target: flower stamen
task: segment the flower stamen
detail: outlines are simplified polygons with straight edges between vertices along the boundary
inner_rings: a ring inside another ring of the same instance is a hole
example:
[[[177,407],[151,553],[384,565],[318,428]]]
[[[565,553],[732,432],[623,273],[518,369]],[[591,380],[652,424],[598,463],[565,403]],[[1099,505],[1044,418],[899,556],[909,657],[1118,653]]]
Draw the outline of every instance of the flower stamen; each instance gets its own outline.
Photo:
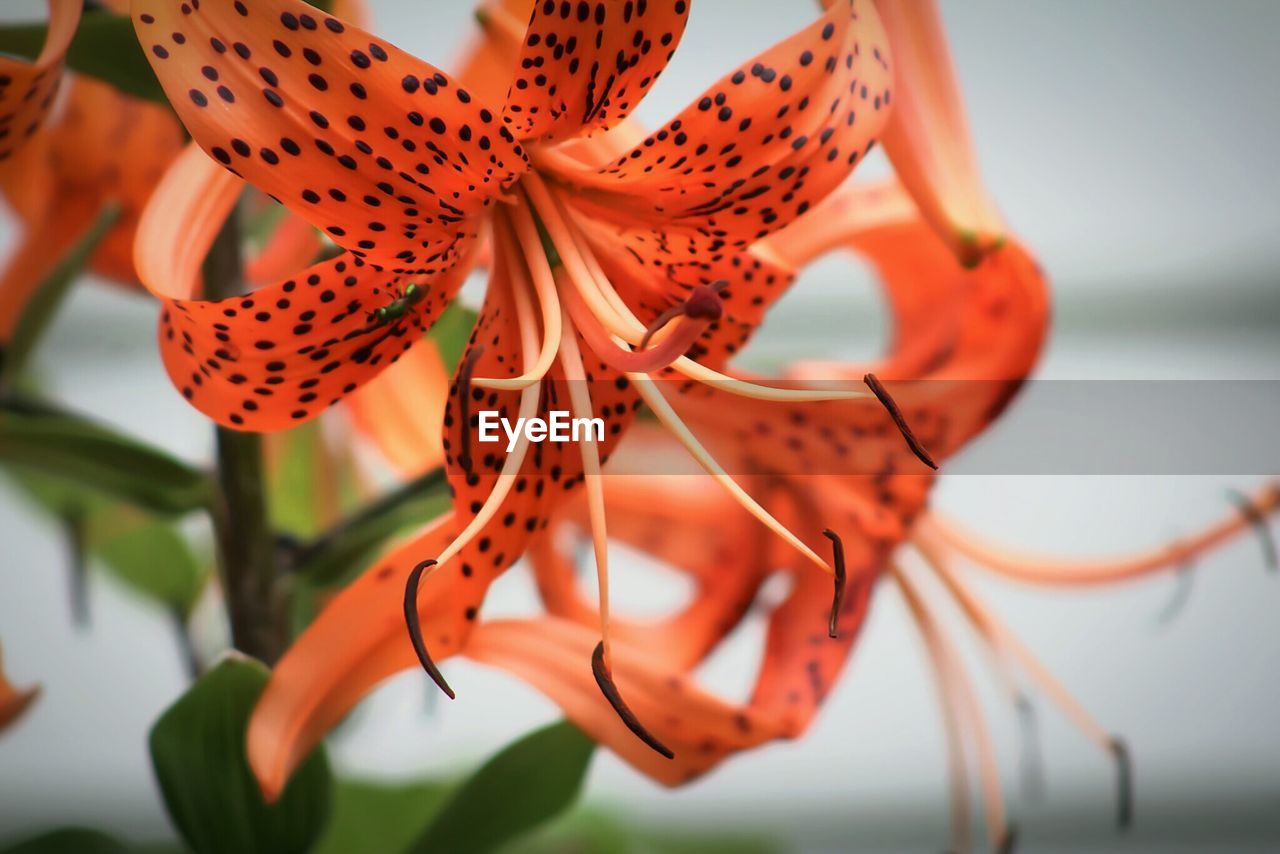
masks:
[[[674,759],[674,752],[659,740],[643,726],[621,697],[605,659],[604,645],[603,640],[595,647],[592,658],[592,668],[595,679],[603,695],[628,729],[642,741],[658,753],[668,759]]]
[[[590,307],[592,315],[612,335],[631,345],[638,344],[646,330],[617,293],[594,260],[584,237],[572,223],[569,212],[536,173],[529,173],[522,183],[563,263],[570,280]],[[671,368],[690,379],[742,397],[766,401],[809,402],[868,398],[868,392],[851,389],[828,389],[824,390],[770,387],[727,376],[682,355],[670,363]]]
[[[579,443],[588,502],[589,522],[597,570],[598,608],[601,624],[601,640],[593,653],[592,669],[601,692],[628,728],[645,743],[669,760],[675,755],[645,728],[624,701],[613,680],[609,639],[609,593],[608,552],[605,501],[601,480],[601,463],[595,438],[589,434]],[[565,324],[560,351],[560,357],[575,418],[591,420],[593,412],[584,369],[575,338],[569,326]]]
[[[531,213],[525,205],[517,205],[513,210],[514,221],[505,216],[495,216],[495,240],[498,245],[498,260],[509,273],[512,288],[527,293],[531,288],[537,295],[543,330],[541,349],[533,366],[517,377],[507,378],[478,378],[473,382],[482,388],[506,390],[519,390],[541,380],[554,362],[561,335],[562,316],[550,265],[544,252]],[[520,323],[533,323],[532,318],[520,317]]]
[[[916,457],[932,469],[937,470],[938,466],[922,443],[915,436],[896,402],[874,374],[868,372],[864,377],[864,381],[887,411],[913,453]]]
[[[846,571],[845,558],[842,540],[836,532],[829,528],[823,531],[823,535],[830,539],[833,545],[834,577],[834,590],[828,628],[828,637],[835,640],[838,636],[838,621],[846,584]]]
[[[928,529],[917,533],[922,555],[954,597],[971,624],[981,637],[994,648],[1002,651],[1019,661],[1027,674],[1087,738],[1111,755],[1116,765],[1117,785],[1117,820],[1121,828],[1127,827],[1132,820],[1132,766],[1130,754],[1124,741],[1103,729],[1081,705],[1003,622],[996,617],[961,580],[946,560],[936,549],[937,543],[930,539],[932,533]]]
[[[1252,527],[1261,545],[1266,567],[1273,572],[1280,571],[1280,560],[1277,556],[1277,546],[1268,526],[1264,513],[1250,497],[1237,490],[1228,490],[1228,497],[1239,509],[1242,516]]]
[[[459,423],[460,446],[458,456],[458,462],[464,473],[471,475],[473,467],[473,462],[469,451],[471,444],[470,408],[472,391],[472,377],[476,363],[485,351],[485,345],[478,344],[468,351],[459,369],[457,382],[458,386],[459,412],[460,424]]]
[[[834,574],[834,570],[792,532],[750,496],[723,468],[720,464],[705,448],[674,410],[650,377],[642,373],[627,374],[641,397],[659,420],[685,448],[706,472],[724,488],[741,506],[815,565],[828,574]]]
[[[424,670],[449,699],[455,699],[455,693],[444,678],[428,652],[423,637],[417,605],[418,592],[422,575],[425,570],[436,565],[436,560],[425,560],[415,566],[407,578],[404,597],[404,617],[412,645],[420,663]]]

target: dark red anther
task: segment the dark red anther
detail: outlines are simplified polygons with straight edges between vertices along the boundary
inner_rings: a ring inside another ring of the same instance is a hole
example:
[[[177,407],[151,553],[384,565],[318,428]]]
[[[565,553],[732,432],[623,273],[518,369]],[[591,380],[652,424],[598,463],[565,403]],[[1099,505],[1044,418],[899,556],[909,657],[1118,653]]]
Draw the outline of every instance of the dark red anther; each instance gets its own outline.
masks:
[[[1244,518],[1248,521],[1257,535],[1262,547],[1265,561],[1267,568],[1273,572],[1280,570],[1280,560],[1277,556],[1277,547],[1267,523],[1266,517],[1258,507],[1247,495],[1235,490],[1228,490],[1228,497],[1239,509]]]
[[[610,671],[604,660],[604,645],[601,641],[595,648],[592,658],[592,670],[598,685],[603,695],[627,728],[648,746],[667,759],[674,759],[674,753],[643,726],[621,697]]]
[[[455,694],[429,655],[423,638],[417,606],[418,589],[422,573],[428,568],[436,564],[436,560],[426,560],[415,566],[407,578],[404,600],[404,616],[410,639],[419,661],[425,671],[446,695],[451,699],[455,699]]]
[[[833,543],[834,573],[834,593],[829,620],[828,633],[830,638],[835,639],[838,635],[837,626],[846,584],[846,568],[842,540],[832,529],[824,529],[823,534]]]
[[[1133,818],[1133,776],[1131,756],[1126,742],[1118,736],[1113,736],[1110,740],[1108,747],[1116,764],[1117,778],[1117,824],[1122,831],[1131,826]]]
[[[472,466],[470,432],[471,385],[476,363],[485,350],[485,345],[479,344],[469,350],[458,371],[457,383],[459,403],[460,433],[458,463],[465,474],[471,474]]]
[[[864,376],[864,381],[887,411],[915,456],[932,469],[937,470],[938,466],[922,443],[916,438],[897,404],[892,397],[874,374],[869,373]]]

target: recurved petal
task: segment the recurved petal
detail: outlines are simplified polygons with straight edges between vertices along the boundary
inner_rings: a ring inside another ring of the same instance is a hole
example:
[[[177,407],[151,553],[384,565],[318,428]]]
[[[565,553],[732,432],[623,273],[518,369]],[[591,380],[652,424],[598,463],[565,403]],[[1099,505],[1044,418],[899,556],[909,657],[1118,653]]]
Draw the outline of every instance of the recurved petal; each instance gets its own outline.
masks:
[[[624,119],[664,70],[682,37],[689,9],[688,0],[648,0],[644,2],[609,2],[605,0],[566,2],[535,2],[504,110],[504,119],[520,139],[564,139],[609,127]]]
[[[839,0],[812,24],[720,80],[664,127],[604,169],[590,173],[559,160],[556,164],[566,180],[584,189],[579,203],[592,205],[599,217],[662,229],[659,261],[683,261],[750,245],[802,215],[846,178],[878,137],[890,112],[892,81],[888,40],[871,0]]]
[[[465,265],[456,266],[433,282],[416,283],[413,300],[398,277],[348,253],[319,263],[242,297],[213,301],[198,300],[200,264],[243,186],[241,181],[220,168],[193,146],[180,156],[156,192],[139,228],[135,262],[143,283],[165,302],[160,325],[161,355],[172,380],[193,405],[223,425],[262,431],[280,429],[315,416],[385,368],[415,343],[453,297],[464,276]],[[375,311],[390,307],[395,313],[380,319]]]
[[[356,255],[400,273],[431,277],[452,265],[477,227],[477,216],[525,166],[523,152],[497,116],[441,71],[358,29],[297,0],[210,0],[198,5],[171,0],[138,0],[132,7],[139,39],[176,110],[196,140],[220,163],[278,199]]]
[[[0,273],[0,351],[8,344],[30,299],[91,227],[100,212],[96,199],[76,195],[62,198],[38,219],[25,223]]]
[[[1003,243],[1004,223],[984,189],[943,24],[935,0],[875,0],[888,33],[895,60],[894,108],[882,138],[885,150],[900,179],[916,201],[927,220],[937,229],[957,256],[967,264],[973,264],[985,253]]]
[[[64,59],[79,22],[83,5],[81,0],[48,0],[49,20],[45,44],[34,62],[0,55],[0,170],[4,169],[8,160],[37,132],[52,107],[62,76]]]
[[[404,624],[403,603],[406,577],[417,563],[438,554],[459,530],[451,513],[435,521],[416,536],[382,558],[332,600],[277,664],[251,717],[246,738],[249,763],[268,802],[277,798],[299,763],[350,710],[383,679],[417,664]],[[419,607],[424,638],[437,662],[454,654],[464,641],[488,583],[455,571],[441,572],[422,580]]]

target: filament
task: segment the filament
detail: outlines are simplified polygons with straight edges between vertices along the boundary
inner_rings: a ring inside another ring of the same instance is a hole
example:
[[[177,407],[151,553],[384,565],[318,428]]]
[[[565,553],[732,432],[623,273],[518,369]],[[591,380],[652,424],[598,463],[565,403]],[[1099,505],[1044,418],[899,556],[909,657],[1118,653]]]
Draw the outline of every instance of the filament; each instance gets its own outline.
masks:
[[[575,236],[567,212],[536,173],[529,173],[522,183],[563,263],[570,280],[589,307],[592,315],[611,334],[630,344],[639,344],[647,330],[616,293],[597,265],[591,266],[584,260],[593,254]],[[740,396],[764,401],[810,402],[869,398],[870,394],[861,390],[828,390],[776,388],[726,376],[683,355],[671,362],[670,367],[688,378]]]
[[[659,420],[680,442],[697,462],[747,511],[826,573],[834,575],[834,570],[829,566],[812,550],[751,497],[723,468],[696,438],[667,401],[652,379],[645,374],[627,374],[642,398]]]
[[[542,380],[554,361],[561,334],[562,318],[554,280],[529,210],[524,205],[516,205],[513,213],[514,223],[500,213],[495,218],[495,240],[499,245],[497,256],[510,271],[512,288],[527,293],[530,287],[537,293],[542,320],[543,334],[541,348],[533,366],[517,377],[507,378],[483,378],[472,381],[478,386],[489,389],[520,390]],[[520,323],[532,322],[532,318],[520,317]]]
[[[902,591],[931,656],[937,659],[937,668],[944,673],[944,680],[958,696],[958,710],[962,718],[967,719],[975,739],[979,776],[982,781],[988,833],[993,848],[999,851],[1008,849],[1017,832],[1008,825],[1005,815],[997,761],[991,737],[972,687],[937,621],[915,585],[899,566],[894,565],[891,570]]]
[[[918,604],[915,592],[901,576],[894,566],[890,566],[890,574],[902,593],[917,628],[925,645],[926,654],[938,688],[938,699],[943,720],[946,740],[950,788],[952,847],[959,854],[970,850],[969,784],[960,714],[951,682],[952,675],[945,666],[935,641],[917,615]]]
[[[933,560],[929,552],[922,550],[939,577],[950,591],[975,628],[995,646],[1004,649],[1020,662],[1026,672],[1085,736],[1110,754],[1116,765],[1117,779],[1117,816],[1121,827],[1127,826],[1132,816],[1132,774],[1129,753],[1123,740],[1105,731],[1039,660],[1030,651],[967,587],[945,560]]]
[[[584,473],[584,480],[588,503],[589,523],[597,572],[599,610],[604,660],[610,666],[612,661],[609,639],[609,588],[607,532],[604,493],[600,479],[601,467],[598,448],[590,429],[579,443]],[[580,354],[572,331],[566,325],[562,336],[560,359],[564,373],[574,417],[591,424],[593,415],[592,406]]]
[[[926,530],[969,560],[997,574],[1026,582],[1067,585],[1081,585],[1122,581],[1191,562],[1195,558],[1251,525],[1251,521],[1238,511],[1194,536],[1160,549],[1117,560],[1067,561],[1012,554],[990,546],[963,531],[953,522],[932,513],[920,520],[917,530]],[[1250,503],[1257,514],[1271,513],[1280,503],[1280,487],[1272,483],[1255,495]]]

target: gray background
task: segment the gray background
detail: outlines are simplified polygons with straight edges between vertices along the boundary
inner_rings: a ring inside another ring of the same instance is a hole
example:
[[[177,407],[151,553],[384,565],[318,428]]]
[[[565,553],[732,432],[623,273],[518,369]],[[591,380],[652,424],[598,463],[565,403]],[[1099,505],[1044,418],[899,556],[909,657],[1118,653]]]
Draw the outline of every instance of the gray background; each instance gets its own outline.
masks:
[[[1276,379],[1280,370],[1275,280],[1280,207],[1273,153],[1280,118],[1275,43],[1280,5],[1271,1],[945,2],[944,6],[987,181],[1015,228],[1041,256],[1054,280],[1057,324],[1040,376],[1069,379]],[[1175,588],[1170,578],[1093,592],[1045,591],[976,579],[989,600],[1105,725],[1129,737],[1137,760],[1139,825],[1132,849],[1240,849],[1280,845],[1280,732],[1276,725],[1280,585],[1262,569],[1257,543],[1246,537],[1215,554],[1199,570],[1188,607],[1171,626],[1157,627],[1155,618]],[[45,695],[23,724],[0,739],[0,833],[74,820],[145,838],[165,833],[145,753],[148,723],[184,686],[166,618],[98,575],[93,581],[93,629],[79,634],[69,624],[63,555],[55,532],[8,493],[0,490],[0,631],[12,678],[44,683]],[[608,755],[596,760],[588,789],[593,799],[666,824],[761,826],[813,851],[848,846],[937,850],[946,839],[943,740],[922,655],[897,595],[880,589],[853,663],[807,738],[739,757],[703,781],[674,793],[657,788]],[[934,503],[975,528],[1011,545],[1052,554],[1103,555],[1155,544],[1224,513],[1223,488],[1254,485],[1248,477],[965,477],[944,478]],[[154,306],[113,289],[80,290],[41,355],[43,372],[61,397],[191,458],[208,458],[208,431],[169,386],[152,348]],[[355,772],[405,777],[457,768],[557,713],[541,696],[497,672],[450,661],[457,703],[433,703],[418,672],[392,679],[333,745],[338,764]],[[1112,772],[1110,764],[1042,702],[1040,717],[1049,786],[1047,802],[1030,804],[1017,795],[1017,721],[976,666],[1028,850],[1120,845],[1110,833]],[[881,308],[866,274],[843,259],[816,264],[770,322],[749,358],[766,367],[787,356],[858,357],[882,345]],[[678,57],[640,111],[646,122],[659,122],[732,65],[799,26],[813,8],[806,2],[700,0]],[[406,48],[446,66],[469,15],[469,3],[380,1],[375,27]],[[761,642],[759,626],[734,638],[705,670],[709,684],[733,696],[745,696]],[[639,558],[620,559],[615,603],[648,613],[679,600],[678,585],[657,589]],[[485,615],[531,612],[534,589],[518,567],[496,587]],[[206,614],[199,620],[205,643],[216,644],[221,628]],[[26,0],[5,12],[39,8]]]

